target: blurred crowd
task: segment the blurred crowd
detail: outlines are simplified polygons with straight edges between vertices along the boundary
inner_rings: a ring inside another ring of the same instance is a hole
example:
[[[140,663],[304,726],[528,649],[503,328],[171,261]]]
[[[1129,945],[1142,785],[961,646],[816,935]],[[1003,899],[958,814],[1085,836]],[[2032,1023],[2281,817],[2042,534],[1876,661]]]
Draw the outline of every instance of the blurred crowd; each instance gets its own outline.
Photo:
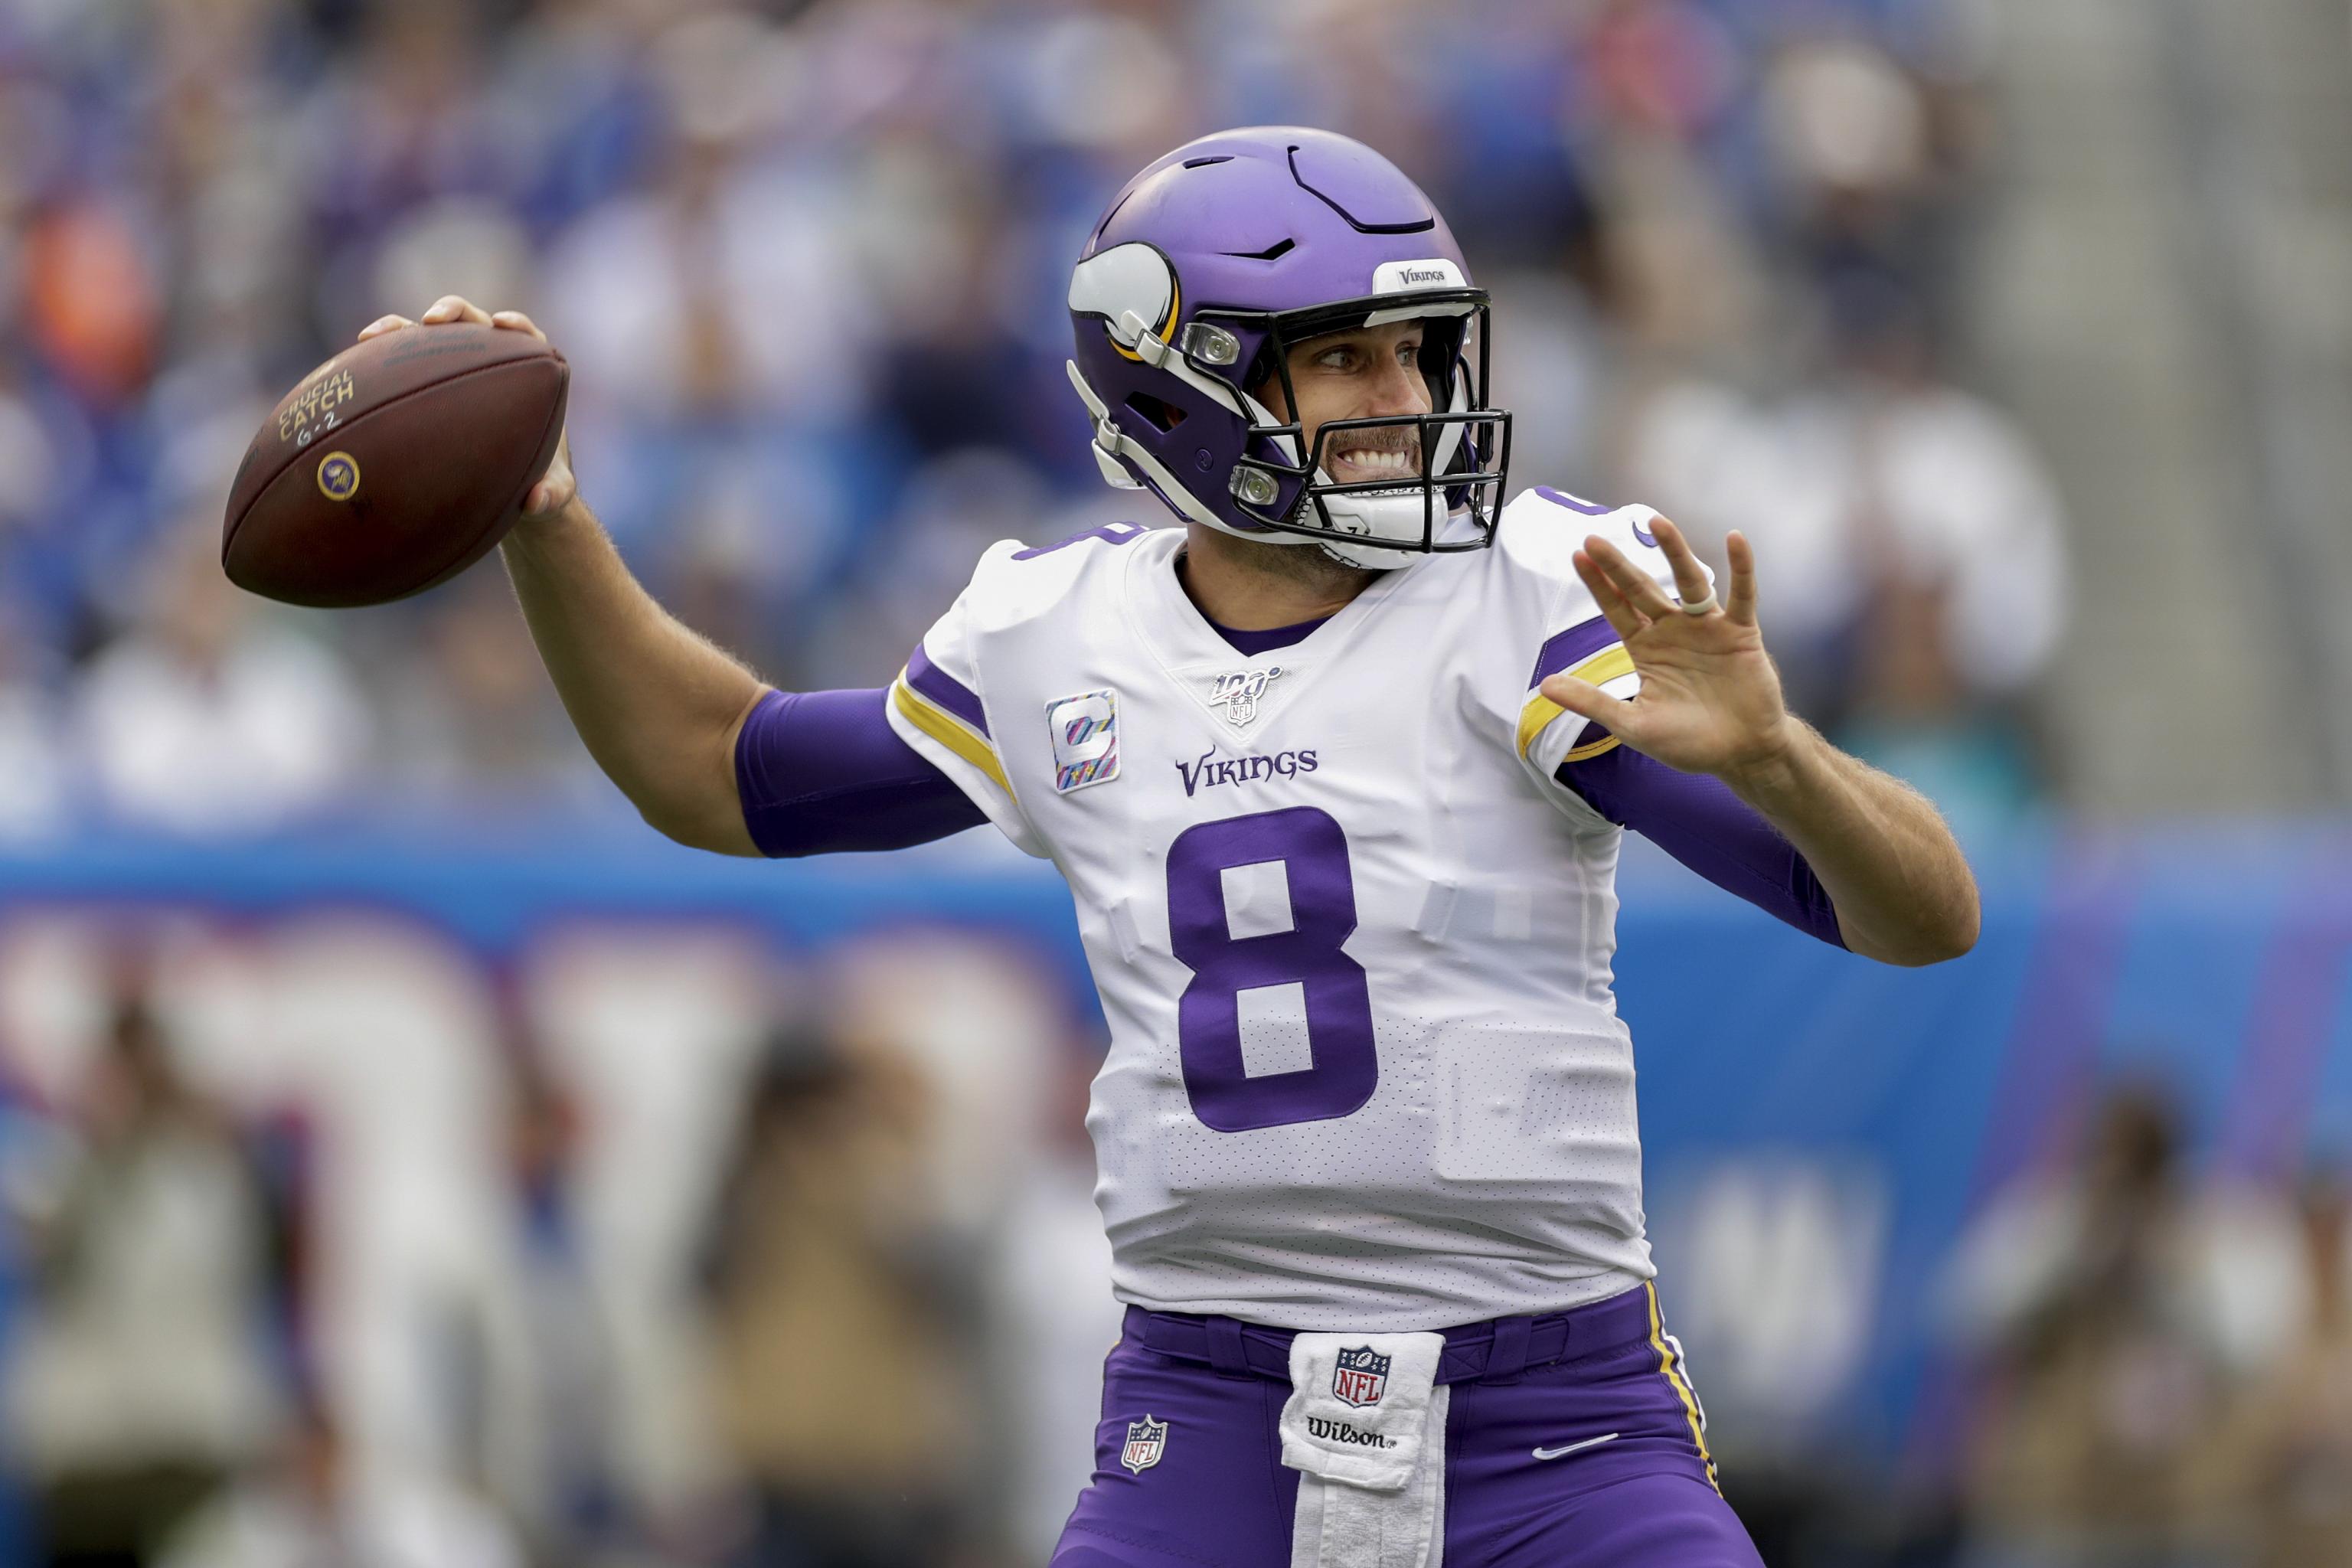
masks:
[[[2073,1568],[2114,1563],[2160,1568],[2281,1568],[2352,1562],[2352,1175],[2336,1157],[2302,1171],[2220,1171],[2191,1157],[2189,1121],[2166,1084],[2120,1083],[2095,1108],[2064,1161],[1997,1195],[1963,1239],[1950,1268],[1948,1308],[1973,1381],[1958,1467],[1966,1503],[1965,1568]]]
[[[976,1568],[1043,1560],[1091,1465],[1097,1363],[1118,1331],[1081,1115],[1092,1062],[1001,954],[925,940],[839,963],[816,1000],[779,1007],[710,1084],[717,1111],[699,1149],[665,1148],[659,1172],[621,1154],[623,1112],[558,1034],[591,1009],[634,1017],[628,1045],[643,1047],[647,995],[531,1006],[509,984],[491,1009],[486,1079],[464,1089],[473,1126],[404,1116],[383,1089],[357,1125],[338,1117],[330,1083],[362,1042],[313,1040],[295,1077],[228,1065],[255,1044],[204,1043],[221,1025],[251,1035],[252,1008],[200,999],[202,962],[109,959],[78,1005],[71,1067],[28,1083],[18,1060],[0,1117],[0,1562],[100,1568]],[[412,1160],[484,1170],[463,1199],[479,1249],[386,1256],[351,1215],[400,1205],[398,1142]],[[684,1193],[674,1224],[610,1189],[614,1179]],[[627,1278],[650,1228],[675,1230],[642,1293]],[[630,1068],[671,1098],[694,1076],[675,1060]],[[909,963],[964,1016],[907,999]],[[370,1370],[365,1317],[388,1329]]]
[[[416,1017],[458,1053],[371,1081],[365,1028],[299,1026],[294,1057],[239,1067],[316,951],[277,976],[201,942],[88,940],[81,961],[0,965],[0,1012],[11,1041],[0,1140],[0,1562],[131,1568],[1001,1568],[1043,1562],[1093,1460],[1100,1357],[1118,1331],[1081,1118],[1091,1062],[1049,997],[989,942],[911,932],[835,958],[794,1005],[757,977],[724,1033],[754,1024],[717,1072],[660,1002],[727,989],[689,947],[654,956],[635,981],[571,993],[488,972],[478,1038],[428,1005]],[[2047,1147],[1971,1204],[1922,1283],[1940,1349],[1891,1452],[1848,1468],[1801,1416],[1747,1420],[1734,1348],[1701,1317],[1685,1319],[1731,1418],[1712,1427],[1730,1495],[1774,1568],[2305,1568],[2352,1560],[2352,1173],[2340,1158],[2221,1160],[2165,1079],[2121,1077],[2057,1121]],[[419,1162],[482,1171],[460,1196],[479,1248],[376,1258],[356,1213],[398,1205]],[[670,1100],[699,1076],[711,1112],[700,1137],[624,1102]],[[1814,1309],[1802,1331],[1864,1343],[1885,1326]],[[475,1112],[466,1127],[396,1081],[433,1081]],[[341,1014],[371,983],[317,972]],[[355,1352],[371,1314],[389,1331],[379,1365]],[[338,1113],[333,1077],[356,1073],[357,1120]],[[395,963],[377,977],[429,991]]]
[[[787,687],[878,684],[996,537],[1054,538],[1133,510],[1097,479],[1064,378],[1066,270],[1091,219],[1132,170],[1182,140],[1228,123],[1307,121],[1365,137],[1433,192],[1496,300],[1496,397],[1517,413],[1515,480],[1662,506],[1710,544],[1737,526],[1759,542],[1775,644],[1801,710],[1934,793],[1969,829],[2011,820],[2062,773],[2034,729],[2032,696],[2065,618],[2065,520],[2029,443],[1970,382],[1970,232],[1998,169],[1985,7],[1959,0],[11,0],[0,19],[0,833],[38,837],[93,817],[188,833],[247,832],[362,801],[612,803],[571,741],[494,568],[408,605],[330,616],[295,614],[236,595],[213,564],[228,474],[276,395],[372,318],[451,292],[531,311],[572,360],[573,452],[585,491],[648,584],[684,616]]]

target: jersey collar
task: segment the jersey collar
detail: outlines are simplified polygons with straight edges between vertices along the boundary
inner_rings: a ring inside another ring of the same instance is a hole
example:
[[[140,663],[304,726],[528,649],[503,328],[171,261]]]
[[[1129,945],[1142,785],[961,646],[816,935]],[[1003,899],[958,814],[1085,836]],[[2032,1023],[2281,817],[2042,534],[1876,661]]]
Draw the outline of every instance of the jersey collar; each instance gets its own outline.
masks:
[[[1240,652],[1195,605],[1177,578],[1174,561],[1185,540],[1184,529],[1169,527],[1138,541],[1127,562],[1126,595],[1131,620],[1141,642],[1166,675],[1190,696],[1188,706],[1222,749],[1235,754],[1258,750],[1285,710],[1318,680],[1405,581],[1439,557],[1426,556],[1381,575],[1345,606],[1309,628],[1296,642],[1255,655]],[[1263,716],[1245,728],[1233,726],[1212,702],[1217,675],[1268,665],[1282,664],[1286,676],[1267,688]]]

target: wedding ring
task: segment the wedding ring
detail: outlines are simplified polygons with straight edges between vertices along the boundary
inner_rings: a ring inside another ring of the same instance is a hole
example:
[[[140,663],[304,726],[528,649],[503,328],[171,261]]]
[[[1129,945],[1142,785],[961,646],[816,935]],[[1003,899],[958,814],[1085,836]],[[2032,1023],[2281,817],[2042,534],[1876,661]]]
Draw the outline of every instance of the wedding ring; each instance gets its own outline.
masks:
[[[1678,607],[1687,616],[1704,616],[1719,608],[1719,601],[1711,586],[1705,598],[1697,602],[1677,601]]]

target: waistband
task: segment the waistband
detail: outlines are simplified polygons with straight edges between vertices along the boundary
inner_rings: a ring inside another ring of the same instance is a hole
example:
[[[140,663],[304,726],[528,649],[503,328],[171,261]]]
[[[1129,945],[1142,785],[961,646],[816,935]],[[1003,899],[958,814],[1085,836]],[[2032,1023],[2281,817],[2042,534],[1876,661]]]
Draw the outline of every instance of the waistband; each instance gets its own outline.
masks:
[[[1445,1329],[1437,1383],[1506,1382],[1532,1367],[1649,1341],[1655,1331],[1653,1289],[1647,1285],[1559,1314],[1498,1319]],[[1297,1331],[1249,1324],[1230,1317],[1180,1314],[1129,1306],[1124,1320],[1125,1338],[1156,1352],[1213,1365],[1222,1375],[1289,1380],[1289,1346]]]

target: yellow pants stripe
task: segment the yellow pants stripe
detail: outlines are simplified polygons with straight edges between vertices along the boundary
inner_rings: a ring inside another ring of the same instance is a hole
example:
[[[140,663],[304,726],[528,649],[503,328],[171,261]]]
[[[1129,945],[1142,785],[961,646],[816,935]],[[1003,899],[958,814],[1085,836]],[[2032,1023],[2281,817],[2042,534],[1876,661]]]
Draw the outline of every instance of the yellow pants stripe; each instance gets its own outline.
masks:
[[[1661,1373],[1667,1378],[1682,1405],[1696,1446],[1704,1465],[1708,1482],[1721,1494],[1716,1467],[1706,1447],[1698,1403],[1683,1373],[1672,1344],[1667,1341],[1663,1329],[1662,1317],[1654,1283],[1644,1284],[1648,1301],[1652,1348],[1659,1354]]]

